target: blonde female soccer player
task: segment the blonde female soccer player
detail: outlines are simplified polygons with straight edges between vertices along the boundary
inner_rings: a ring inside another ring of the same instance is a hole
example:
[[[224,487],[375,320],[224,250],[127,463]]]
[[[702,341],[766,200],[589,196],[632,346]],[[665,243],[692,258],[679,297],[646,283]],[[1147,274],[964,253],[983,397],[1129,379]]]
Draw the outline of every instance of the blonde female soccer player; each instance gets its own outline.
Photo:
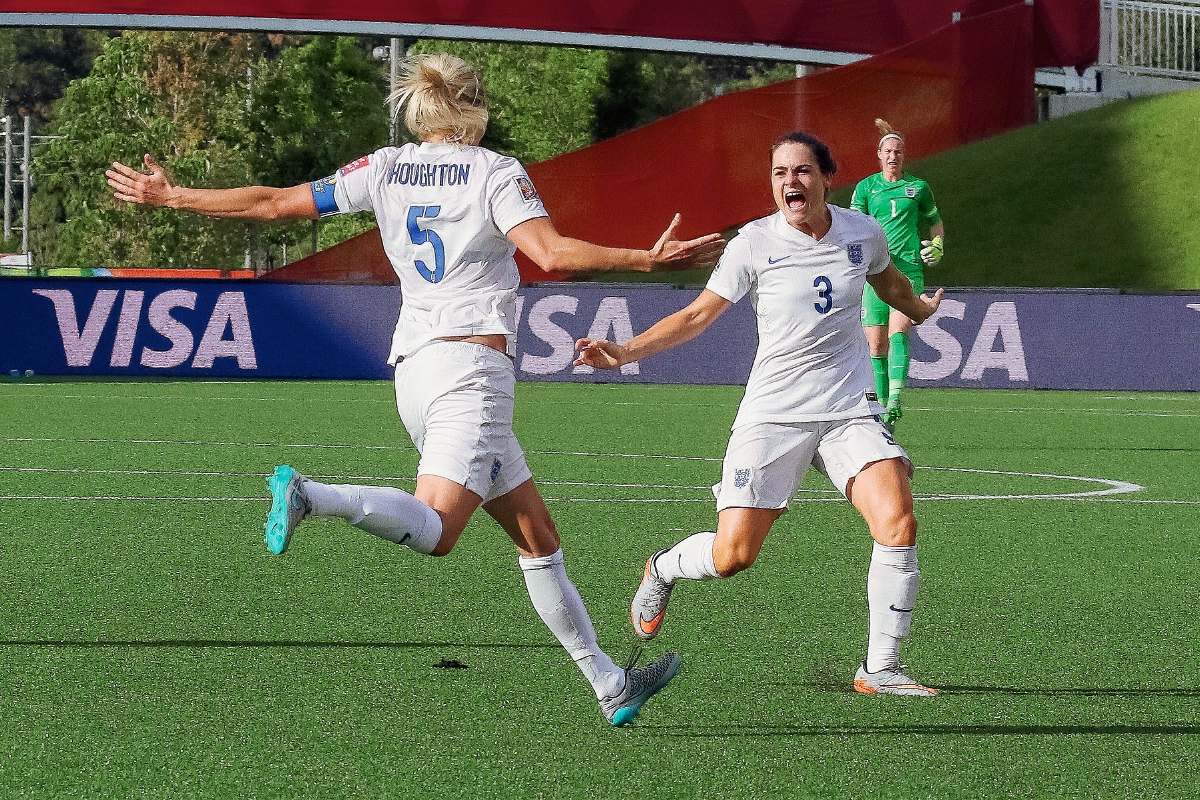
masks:
[[[864,179],[857,184],[851,199],[851,207],[876,218],[886,234],[893,263],[912,284],[914,293],[920,295],[925,287],[924,268],[937,265],[943,256],[945,231],[932,191],[925,181],[904,172],[905,148],[903,136],[881,118],[874,121],[881,135],[877,150],[881,171]],[[862,322],[870,349],[879,401],[886,404],[884,422],[893,427],[902,415],[900,396],[907,380],[910,361],[909,342],[912,320],[900,310],[890,306],[869,285],[864,289]],[[928,225],[930,238],[922,241],[919,229]]]
[[[513,255],[518,247],[540,266],[555,271],[636,270],[713,265],[724,246],[719,234],[683,242],[675,237],[678,215],[650,251],[604,248],[557,234],[526,171],[516,160],[477,146],[489,121],[484,89],[476,72],[460,58],[442,54],[420,56],[406,62],[402,83],[393,97],[420,143],[381,149],[346,165],[328,178],[287,188],[252,187],[203,191],[175,185],[149,155],[144,158],[146,174],[115,162],[106,175],[120,200],[183,209],[213,216],[260,220],[299,219],[370,210],[376,215],[386,252],[400,280],[403,300],[391,348],[398,411],[420,455],[415,494],[388,487],[325,484],[307,479],[289,466],[279,466],[269,481],[273,502],[265,529],[269,550],[282,554],[300,520],[311,515],[340,517],[363,530],[430,556],[449,554],[471,516],[480,504],[514,540],[530,598],[537,612],[591,683],[606,719],[618,726],[633,720],[644,703],[672,679],[680,664],[674,652],[641,669],[618,667],[600,647],[580,595],[566,574],[558,535],[513,432],[517,270]]]
[[[716,494],[718,517],[716,532],[700,532],[649,558],[630,611],[636,635],[649,640],[660,632],[673,586],[680,580],[725,579],[753,565],[774,522],[787,510],[792,495],[811,464],[825,474],[863,516],[875,541],[867,578],[869,633],[867,654],[853,681],[857,692],[932,696],[937,693],[904,675],[899,660],[900,642],[909,632],[919,581],[916,547],[917,526],[910,489],[911,463],[877,416],[883,409],[875,399],[867,347],[860,329],[859,311],[864,283],[869,283],[887,303],[920,322],[940,305],[941,290],[931,298],[914,296],[910,282],[890,263],[887,240],[877,221],[859,212],[828,205],[825,199],[837,167],[826,146],[815,137],[799,131],[783,137],[772,147],[770,177],[778,212],[745,225],[729,245],[704,290],[693,303],[620,346],[605,340],[579,339],[577,364],[610,369],[663,351],[697,336],[731,305],[749,293],[758,319],[759,345],[744,396],[735,419]]]

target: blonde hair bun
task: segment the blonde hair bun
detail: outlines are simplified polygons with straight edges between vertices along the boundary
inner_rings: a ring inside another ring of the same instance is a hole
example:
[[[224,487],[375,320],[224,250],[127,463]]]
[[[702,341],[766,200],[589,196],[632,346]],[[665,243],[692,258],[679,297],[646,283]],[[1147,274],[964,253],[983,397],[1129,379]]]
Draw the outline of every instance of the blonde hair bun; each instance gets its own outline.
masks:
[[[408,58],[402,63],[400,85],[387,101],[396,103],[397,115],[403,109],[406,127],[422,141],[441,141],[462,146],[477,144],[482,137],[489,119],[486,97],[479,77],[473,67],[461,58],[446,53],[417,55]]]

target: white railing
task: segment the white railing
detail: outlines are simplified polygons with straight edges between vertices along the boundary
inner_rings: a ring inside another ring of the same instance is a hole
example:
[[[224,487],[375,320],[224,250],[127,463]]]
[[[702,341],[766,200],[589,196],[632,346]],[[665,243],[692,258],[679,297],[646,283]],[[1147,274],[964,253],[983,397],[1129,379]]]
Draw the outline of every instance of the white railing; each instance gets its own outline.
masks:
[[[1174,3],[1140,2],[1136,0],[1101,0],[1100,64],[1115,67],[1126,72],[1158,76],[1200,79],[1200,3]]]

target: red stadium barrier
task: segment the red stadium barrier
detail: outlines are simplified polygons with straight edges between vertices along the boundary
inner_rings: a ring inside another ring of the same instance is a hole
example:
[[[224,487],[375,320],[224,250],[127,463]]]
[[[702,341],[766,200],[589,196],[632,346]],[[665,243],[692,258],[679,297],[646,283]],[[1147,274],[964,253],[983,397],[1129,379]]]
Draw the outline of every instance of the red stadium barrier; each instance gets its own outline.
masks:
[[[840,165],[835,186],[847,185],[877,170],[875,117],[885,118],[905,134],[909,159],[917,159],[1030,123],[1034,117],[1033,62],[1033,7],[1022,4],[964,19],[917,41],[870,59],[787,82],[727,95],[609,140],[527,167],[558,229],[565,234],[612,246],[651,246],[678,210],[685,221],[680,235],[689,236],[729,229],[770,212],[774,207],[769,191],[767,154],[771,142],[790,130],[808,130],[828,142]],[[356,238],[271,273],[270,280],[297,282],[395,283],[376,232]],[[529,283],[566,277],[545,272],[520,256],[521,278]]]
[[[509,0],[503,3],[464,3],[459,0],[229,0],[0,0],[0,13],[17,17],[11,24],[67,26],[84,25],[155,27],[170,23],[168,17],[186,15],[185,27],[235,27],[229,19],[253,20],[259,29],[283,30],[285,26],[271,27],[271,20],[302,20],[308,30],[346,30],[344,23],[394,23],[411,26],[449,26],[490,29],[501,36],[514,29],[600,37],[624,36],[779,46],[875,55],[924,37],[950,22],[954,12],[967,17],[1006,6],[1025,4],[1033,0],[739,0],[576,0],[551,4],[540,0]],[[1098,59],[1100,3],[1096,0],[1038,0],[1034,5],[1036,66],[1084,68]],[[399,35],[448,36],[454,31],[405,32]],[[76,22],[70,16],[88,15],[100,18]]]
[[[343,284],[366,285],[390,285],[399,283],[396,275],[384,251],[380,234],[377,228],[263,275],[260,280],[288,283]]]
[[[1034,111],[1033,74],[1031,59],[1031,7],[1017,6],[960,21],[925,38],[871,59],[787,82],[724,96],[616,138],[530,166],[528,170],[560,232],[608,245],[650,246],[678,210],[684,217],[682,235],[691,236],[737,226],[774,210],[768,179],[768,149],[773,140],[795,129],[810,131],[828,143],[840,166],[834,186],[848,185],[877,170],[875,117],[885,118],[905,134],[908,158],[917,159],[1032,122]],[[556,279],[524,260],[521,277],[527,281]]]

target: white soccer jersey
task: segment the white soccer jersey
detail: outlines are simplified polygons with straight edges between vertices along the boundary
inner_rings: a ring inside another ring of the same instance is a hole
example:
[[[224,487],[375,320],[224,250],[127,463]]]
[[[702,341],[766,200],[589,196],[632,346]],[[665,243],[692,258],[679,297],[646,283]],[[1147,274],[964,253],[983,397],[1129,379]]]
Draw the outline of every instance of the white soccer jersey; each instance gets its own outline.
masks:
[[[830,205],[832,228],[819,241],[789,226],[780,212],[744,225],[726,248],[706,287],[733,303],[749,293],[757,318],[759,345],[734,427],[755,422],[813,422],[873,415],[883,412],[883,407],[867,398],[876,392],[869,354],[860,319],[861,300],[866,276],[884,271],[890,262],[886,236],[872,216]]]
[[[506,235],[515,225],[547,214],[531,180],[519,162],[486,149],[427,143],[382,148],[341,168],[334,176],[310,184],[320,216],[369,210],[375,214],[387,256],[401,281],[402,303],[388,363],[394,364],[436,338],[505,333],[510,355],[515,355],[516,293],[520,277],[513,257],[516,249]]]

